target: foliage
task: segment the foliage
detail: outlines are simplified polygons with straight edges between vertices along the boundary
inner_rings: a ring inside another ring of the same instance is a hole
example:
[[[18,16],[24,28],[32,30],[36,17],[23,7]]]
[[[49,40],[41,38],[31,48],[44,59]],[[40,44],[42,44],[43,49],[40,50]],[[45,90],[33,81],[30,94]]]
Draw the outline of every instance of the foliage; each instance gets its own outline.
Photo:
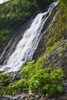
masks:
[[[8,85],[10,81],[10,80],[7,75],[8,74],[0,74],[0,83],[3,83],[4,85]]]
[[[0,32],[0,42],[2,42],[6,40],[7,40],[7,39],[9,35],[10,34],[14,31],[10,29],[2,29]]]
[[[52,46],[55,42],[56,44],[57,40],[61,39],[62,41],[63,37],[61,33],[56,33],[53,37],[49,38],[49,40],[47,42],[47,46]]]
[[[63,71],[61,69],[57,69],[53,70],[50,68],[48,68],[42,69],[42,66],[40,66],[39,68],[39,63],[37,67],[37,62],[34,64],[33,65],[34,61],[31,62],[28,62],[26,66],[25,67],[21,69],[20,74],[22,74],[22,78],[24,78],[28,79],[29,83],[29,89],[33,90],[31,89],[36,90],[36,88],[39,92],[40,93],[42,94],[47,93],[51,96],[52,96],[57,92],[62,92],[63,91],[62,82]],[[42,65],[42,63],[40,64]]]
[[[47,1],[43,0],[9,0],[8,2],[1,5],[0,6],[0,42],[5,42],[3,41],[7,40],[10,35],[11,34],[24,23],[30,19],[32,15],[33,16],[35,15],[41,10],[42,6],[42,5],[46,5],[50,3],[52,0],[45,0]]]
[[[33,90],[38,89],[38,91],[42,94],[47,93],[51,96],[52,96],[57,92],[62,92],[63,91],[62,82],[63,71],[61,69],[57,69],[53,70],[50,68],[46,69],[42,69],[36,72],[36,74],[32,76],[32,77],[29,82],[29,88],[31,89],[35,89]]]
[[[67,6],[67,0],[60,0],[61,4],[65,4],[63,5]]]
[[[65,46],[66,49],[67,47],[67,43],[63,46]]]
[[[59,54],[63,54],[64,52],[64,48],[60,49],[59,50]]]
[[[34,60],[30,62],[27,62],[27,65],[23,68],[21,69],[20,74],[22,74],[22,78],[25,77],[25,78],[29,78],[30,77],[30,73],[32,73],[33,65],[32,65],[34,62]]]
[[[36,0],[34,0],[31,2],[27,0],[11,0],[13,1],[10,0],[10,1],[1,5],[0,6],[0,42],[8,39],[8,36],[19,27],[20,27],[21,23],[22,24],[30,18],[33,13],[33,16],[36,12],[36,8],[38,10],[39,9],[37,3],[36,5]]]
[[[20,74],[21,76],[22,74],[21,78],[25,78],[29,80],[32,76],[36,74],[36,72],[42,68],[44,64],[43,60],[40,64],[38,60],[34,65],[35,60],[34,62],[34,60],[30,62],[29,63],[28,61],[26,66],[23,66],[25,67],[21,69]],[[41,59],[42,61],[42,58]]]
[[[27,88],[28,86],[28,81],[24,79],[19,80],[18,82],[14,82],[13,85],[10,85],[6,87],[4,87],[1,89],[0,90],[0,95],[7,94],[5,95],[11,94],[15,94],[19,91],[24,89],[22,88]]]
[[[61,41],[57,41],[59,42],[54,42],[52,46],[49,46],[47,47],[45,53],[43,54],[49,53],[56,48]],[[51,45],[51,43],[49,44]],[[50,39],[49,38],[49,40],[50,40]],[[52,41],[52,40],[51,39],[51,41]]]
[[[41,65],[40,67],[40,64],[35,63],[36,64],[32,64],[34,63],[34,60],[32,61],[27,63],[27,65],[23,68],[21,69],[20,74],[22,74],[22,76],[20,80],[16,82],[13,83],[13,85],[10,85],[6,87],[7,86],[3,86],[1,90],[0,88],[0,95],[7,94],[5,95],[12,94],[16,94],[18,92],[23,90],[23,88],[29,88],[31,90],[38,90],[40,94],[41,93],[42,94],[47,93],[51,96],[52,96],[57,92],[61,93],[63,91],[62,82],[63,71],[60,69],[56,69],[52,70],[52,68],[47,68],[43,69]],[[5,77],[4,75],[3,77]]]

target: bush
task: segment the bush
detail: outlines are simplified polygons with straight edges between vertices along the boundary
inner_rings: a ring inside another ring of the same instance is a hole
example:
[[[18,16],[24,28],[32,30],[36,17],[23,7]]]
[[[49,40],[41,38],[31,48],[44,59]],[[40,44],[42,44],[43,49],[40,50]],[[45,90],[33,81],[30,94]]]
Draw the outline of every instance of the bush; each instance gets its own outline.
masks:
[[[17,30],[17,28],[18,28],[24,23],[30,19],[33,14],[34,16],[37,12],[38,10],[39,12],[39,8],[37,2],[36,4],[36,0],[31,1],[29,0],[8,0],[10,1],[1,5],[0,6],[0,42],[3,41],[4,43],[4,40],[7,40],[9,35]]]
[[[22,78],[21,76],[22,79],[23,77],[29,79],[27,78],[31,78],[31,72],[33,75],[34,69],[35,69],[33,65],[34,61],[34,60],[30,62],[27,62],[27,65],[25,67],[21,69],[20,74],[22,74]]]
[[[55,92],[62,93],[63,89],[62,85],[62,81],[63,71],[60,69],[59,68],[57,69],[52,70],[52,68],[48,68],[42,69],[42,67],[37,63],[38,64],[33,64],[34,62],[34,60],[30,62],[27,62],[27,65],[23,68],[21,69],[20,74],[22,74],[21,78],[18,82],[14,82],[13,85],[10,85],[6,87],[2,87],[2,89],[0,89],[0,95],[7,94],[7,95],[10,94],[15,94],[21,90],[22,92],[23,88],[29,88],[29,90],[38,90],[40,94],[44,94],[48,93],[50,95],[48,96],[53,96],[55,94],[57,93]],[[5,79],[6,79],[5,74],[2,74],[0,77],[2,83],[4,81],[5,82],[4,78]]]
[[[63,71],[60,69],[59,68],[57,69],[52,70],[52,68],[47,68],[43,69],[40,67],[38,67],[40,66],[36,64],[32,64],[34,63],[34,59],[33,61],[27,63],[27,65],[23,68],[21,69],[20,74],[22,74],[22,78],[26,78],[29,82],[29,89],[32,90],[38,90],[40,94],[44,94],[45,93],[46,94],[47,92],[50,96],[54,96],[53,95],[57,93],[55,92],[62,93],[63,89],[62,85],[62,81]]]
[[[36,74],[32,76],[32,77],[29,81],[29,89],[31,90],[35,90],[36,88],[39,92],[40,93],[42,94],[47,93],[51,96],[52,96],[57,92],[62,92],[63,91],[62,82],[63,71],[61,69],[57,69],[53,70],[50,68],[46,69],[42,69],[36,72]]]
[[[8,74],[0,74],[0,83],[3,83],[4,85],[8,85],[10,81],[10,80],[7,75]]]
[[[60,2],[67,6],[67,0],[60,0]]]
[[[0,90],[0,95],[7,94],[5,95],[11,94],[15,94],[19,91],[24,89],[22,88],[26,88],[29,87],[28,82],[27,80],[23,79],[19,80],[18,82],[14,82],[13,85],[10,85],[6,87],[4,87],[1,89]]]

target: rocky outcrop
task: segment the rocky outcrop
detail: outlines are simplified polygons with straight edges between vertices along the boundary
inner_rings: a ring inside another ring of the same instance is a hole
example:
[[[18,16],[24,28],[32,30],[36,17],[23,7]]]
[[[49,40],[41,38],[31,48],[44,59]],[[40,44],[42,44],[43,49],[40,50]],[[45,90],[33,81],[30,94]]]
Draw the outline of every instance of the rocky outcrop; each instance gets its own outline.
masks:
[[[66,79],[67,77],[67,39],[65,40],[64,40],[60,43],[56,46],[58,47],[56,47],[52,50],[51,51],[51,52],[46,54],[43,58],[44,58],[45,66],[44,67],[48,66],[49,67],[54,68],[52,69],[58,68],[58,67],[63,69],[65,76]]]

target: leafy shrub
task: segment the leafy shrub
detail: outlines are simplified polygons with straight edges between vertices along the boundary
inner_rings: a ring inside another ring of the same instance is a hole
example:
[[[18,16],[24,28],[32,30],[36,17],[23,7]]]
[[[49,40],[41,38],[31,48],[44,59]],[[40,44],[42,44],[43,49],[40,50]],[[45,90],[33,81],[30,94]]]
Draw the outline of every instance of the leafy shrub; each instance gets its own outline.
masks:
[[[28,79],[29,83],[29,89],[32,90],[36,90],[36,88],[39,92],[40,93],[42,94],[47,93],[51,96],[53,96],[56,92],[60,92],[61,93],[63,91],[62,82],[63,71],[60,69],[56,69],[52,70],[51,68],[41,69],[41,67],[38,67],[40,66],[36,64],[32,65],[34,63],[34,59],[33,61],[27,63],[27,65],[23,68],[22,69],[20,72],[21,75],[22,73],[22,78],[24,78]]]
[[[17,30],[17,28],[19,28],[22,24],[30,19],[32,15],[35,15],[39,10],[38,3],[37,5],[36,0],[31,1],[29,0],[8,0],[10,1],[1,5],[0,6],[0,42],[3,41],[4,43],[4,40],[7,40],[9,35]]]
[[[40,91],[38,92],[42,94],[46,93],[44,94],[48,93],[51,97],[52,96],[57,92],[61,92],[60,93],[63,91],[62,82],[63,71],[61,69],[57,69],[51,70],[53,69],[49,68],[42,69],[41,66],[39,66],[38,62],[37,64],[33,64],[34,62],[34,60],[30,62],[27,62],[27,65],[23,68],[21,69],[20,74],[22,74],[21,78],[25,78],[24,79],[20,79],[18,82],[14,82],[13,85],[10,85],[6,87],[2,87],[2,89],[0,89],[0,95],[7,94],[7,95],[10,94],[16,94],[18,92],[23,90],[23,88],[29,88],[31,90],[37,90]],[[3,75],[3,79],[5,79],[5,75]],[[1,79],[2,80],[2,78],[0,75]],[[2,82],[4,81],[0,81]]]
[[[51,96],[52,96],[57,92],[62,92],[63,91],[62,82],[63,71],[61,69],[57,69],[53,70],[50,68],[46,69],[42,69],[36,72],[36,74],[32,76],[32,77],[29,82],[29,89],[34,89],[32,90],[38,89],[39,93],[43,94],[46,93],[47,93]]]
[[[8,74],[0,74],[0,83],[3,83],[4,85],[8,85],[10,81],[10,80],[7,75]]]
[[[7,40],[7,39],[9,35],[10,34],[14,31],[10,29],[2,29],[0,32],[0,42]]]
[[[60,0],[61,3],[67,6],[67,0]]]
[[[11,94],[15,94],[19,91],[24,89],[22,88],[26,88],[29,87],[28,82],[27,80],[23,79],[19,80],[18,82],[14,82],[13,85],[10,85],[6,87],[4,87],[1,89],[0,90],[0,95],[7,94],[5,95]]]
[[[21,69],[20,74],[22,74],[22,75],[21,79],[22,78],[24,77],[28,79],[29,78],[31,73],[34,73],[32,72],[34,68],[33,69],[34,65],[33,67],[34,60],[30,62],[27,62],[27,65],[23,68]]]

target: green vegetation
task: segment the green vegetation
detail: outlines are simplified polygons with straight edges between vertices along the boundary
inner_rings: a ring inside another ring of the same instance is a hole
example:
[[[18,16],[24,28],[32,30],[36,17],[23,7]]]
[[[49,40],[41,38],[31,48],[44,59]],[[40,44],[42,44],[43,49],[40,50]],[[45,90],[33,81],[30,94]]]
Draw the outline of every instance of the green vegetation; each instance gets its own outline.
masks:
[[[49,32],[49,33],[46,37],[47,40],[48,38],[47,43],[47,47],[50,47],[55,43],[59,41],[61,41],[65,38],[67,30],[67,10],[66,3],[67,5],[67,0],[60,0],[60,3],[56,9],[60,9],[60,11],[56,18],[56,20],[52,26],[50,27]],[[58,0],[54,0],[56,1]],[[61,6],[61,10],[60,8]],[[63,5],[62,6],[62,4],[63,4]],[[52,34],[51,35],[51,33],[52,33]]]
[[[63,54],[64,52],[64,48],[59,50],[59,54]]]
[[[67,0],[60,0],[61,4],[67,6]]]
[[[61,93],[62,93],[63,89],[62,84],[63,71],[61,69],[57,69],[51,70],[53,69],[49,68],[42,69],[41,66],[39,68],[36,63],[34,64],[33,65],[34,61],[31,61],[30,63],[29,61],[25,67],[21,69],[20,74],[22,74],[22,75],[21,79],[17,82],[14,82],[13,85],[10,85],[6,87],[2,87],[2,89],[0,89],[0,95],[7,94],[15,94],[19,91],[21,90],[22,92],[23,88],[29,88],[29,90],[38,90],[40,94],[44,94],[45,93],[46,94],[47,93],[51,96],[53,96],[56,92]]]
[[[0,95],[7,94],[5,95],[11,94],[15,94],[21,90],[23,90],[23,88],[27,88],[28,86],[28,81],[24,79],[19,80],[18,82],[14,82],[13,85],[10,85],[6,87],[5,86],[1,89],[0,90]]]
[[[17,30],[17,28],[19,28],[22,24],[30,19],[33,14],[33,16],[36,15],[39,11],[40,13],[40,9],[41,10],[43,5],[46,5],[52,2],[54,0],[12,0],[8,1],[8,2],[1,5],[0,6],[0,43],[5,42],[3,41],[7,40],[10,35],[11,34]]]
[[[47,42],[47,46],[49,46],[49,47],[53,45],[53,44],[57,42],[57,40],[61,39],[62,41],[63,37],[61,33],[56,33],[52,38],[51,36]]]
[[[42,69],[36,72],[35,76],[34,74],[33,77],[30,79],[29,84],[29,88],[31,89],[35,89],[33,90],[37,89],[41,94],[45,94],[48,93],[50,97],[51,96],[52,96],[57,92],[61,92],[61,94],[63,90],[62,83],[62,79],[63,73],[61,69],[51,70],[53,69],[49,68],[47,69]]]
[[[46,54],[52,52],[50,51],[54,50],[55,47],[58,46],[59,42],[60,44],[62,40],[63,42],[64,38],[65,40],[67,36],[67,8],[63,2],[63,6],[61,1],[60,4],[56,7],[55,11],[59,11],[58,15],[56,17],[54,22],[48,30],[46,35],[43,37],[43,42],[41,39],[41,44],[43,44],[43,48],[40,44],[41,49],[40,47],[39,49],[41,50],[38,50],[37,55],[36,53],[35,59],[37,59],[41,56],[40,55],[42,56]],[[54,0],[56,1],[58,0]]]
[[[10,81],[10,80],[7,75],[8,74],[0,74],[0,83],[3,83],[4,85],[8,85]]]
[[[30,62],[27,62],[27,65],[23,68],[21,69],[20,74],[22,74],[22,78],[27,78],[28,79],[32,77],[32,76],[35,72],[36,68],[35,69],[36,65],[32,65],[34,62],[34,60]],[[34,69],[34,70],[33,71],[33,69]]]
[[[57,41],[59,42],[54,42],[52,46],[49,46],[46,48],[45,54],[48,53],[49,53],[56,48],[61,41]],[[49,38],[48,42],[50,40]],[[51,45],[51,41],[50,44]]]
[[[32,15],[33,13],[33,16],[36,12],[36,8],[38,10],[39,9],[37,3],[36,5],[36,1],[35,0],[31,1],[27,0],[10,0],[10,1],[2,5],[0,5],[0,43],[2,40],[3,42],[5,37],[5,40],[6,40],[9,35],[18,28],[19,28],[21,24],[22,24],[29,19]]]
[[[67,48],[67,42],[64,46]]]

